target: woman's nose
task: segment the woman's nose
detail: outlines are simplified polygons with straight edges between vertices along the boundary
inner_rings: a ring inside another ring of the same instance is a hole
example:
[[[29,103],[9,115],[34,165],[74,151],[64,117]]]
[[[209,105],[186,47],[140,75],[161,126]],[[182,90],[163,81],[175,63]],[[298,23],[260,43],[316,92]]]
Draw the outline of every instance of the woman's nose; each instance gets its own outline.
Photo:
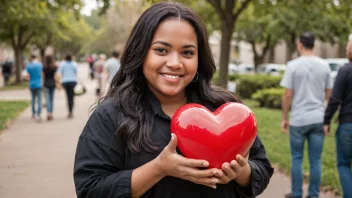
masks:
[[[174,69],[182,68],[183,67],[183,63],[182,63],[180,55],[176,53],[171,53],[173,54],[169,54],[168,59],[166,65],[168,67],[172,67]]]

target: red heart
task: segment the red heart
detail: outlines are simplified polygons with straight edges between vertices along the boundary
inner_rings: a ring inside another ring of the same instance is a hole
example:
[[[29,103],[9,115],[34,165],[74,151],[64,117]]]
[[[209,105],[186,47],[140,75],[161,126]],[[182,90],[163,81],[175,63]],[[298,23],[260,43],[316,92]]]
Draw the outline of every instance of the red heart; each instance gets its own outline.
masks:
[[[255,140],[257,133],[257,126],[254,113],[245,105],[238,103],[230,102],[221,106],[213,113],[203,106],[198,104],[187,104],[178,109],[174,115],[171,122],[171,131],[177,135],[178,141],[178,147],[180,150],[186,157],[194,159],[202,159],[206,160],[210,163],[209,168],[220,168],[224,162],[229,162],[234,159],[237,154],[241,154],[243,156],[247,153]]]

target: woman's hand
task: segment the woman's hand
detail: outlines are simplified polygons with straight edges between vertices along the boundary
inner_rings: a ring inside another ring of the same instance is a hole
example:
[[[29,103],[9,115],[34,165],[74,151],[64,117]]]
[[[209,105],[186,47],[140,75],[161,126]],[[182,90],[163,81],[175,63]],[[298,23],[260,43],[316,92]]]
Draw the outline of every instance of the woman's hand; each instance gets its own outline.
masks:
[[[214,171],[214,174],[220,179],[219,183],[222,184],[226,184],[232,180],[235,180],[239,185],[244,186],[248,186],[250,182],[250,180],[251,170],[248,161],[249,152],[243,157],[238,154],[235,160],[233,160],[229,163],[225,162],[222,166],[222,170]]]
[[[216,185],[220,180],[215,177],[214,172],[219,169],[207,169],[201,170],[198,168],[205,168],[209,166],[209,162],[202,160],[189,159],[184,157],[180,155],[176,152],[177,140],[177,136],[171,133],[172,137],[170,142],[159,155],[156,160],[157,162],[157,167],[159,168],[160,172],[163,176],[171,176],[191,181],[195,183],[200,184],[211,187],[215,189]]]

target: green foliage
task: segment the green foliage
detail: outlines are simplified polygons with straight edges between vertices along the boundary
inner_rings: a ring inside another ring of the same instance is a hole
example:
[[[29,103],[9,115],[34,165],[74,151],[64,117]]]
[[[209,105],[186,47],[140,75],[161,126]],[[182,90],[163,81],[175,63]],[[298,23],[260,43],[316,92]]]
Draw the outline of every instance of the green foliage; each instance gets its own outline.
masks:
[[[276,18],[280,26],[284,28],[286,31],[280,38],[286,41],[292,51],[295,47],[296,41],[300,34],[305,31],[310,31],[314,33],[318,39],[324,42],[337,43],[343,43],[347,40],[348,34],[350,34],[352,29],[351,20],[352,20],[351,16],[352,8],[351,3],[347,1],[337,1],[329,0],[315,1],[297,0],[293,1],[289,0],[281,0],[283,1],[278,1],[273,12],[274,17]]]
[[[10,43],[15,52],[16,82],[21,82],[21,75],[20,73],[23,67],[22,64],[23,52],[27,45],[32,41],[34,37],[40,37],[47,34],[50,35],[58,35],[62,36],[65,35],[60,32],[60,13],[71,12],[77,16],[81,4],[81,0],[65,0],[51,1],[23,0],[13,0],[9,1],[6,1],[1,4],[0,11],[1,15],[0,20],[0,41]]]
[[[282,88],[270,88],[268,89],[263,89],[259,90],[252,95],[252,99],[258,102],[258,103],[260,107],[275,108],[280,109],[282,104],[281,99],[284,92],[284,89]]]
[[[270,88],[274,88],[278,87],[282,77],[281,76],[277,76],[257,75],[240,75],[237,81],[236,93],[242,98],[246,98],[247,99],[251,98],[252,94],[261,89]]]
[[[240,79],[241,75],[240,75],[236,73],[236,74],[229,75],[228,80],[231,81],[238,81],[236,80]]]
[[[27,101],[0,101],[0,131],[6,128],[7,124],[16,117],[29,106],[29,102]]]
[[[93,39],[95,35],[92,28],[88,25],[86,21],[80,18],[76,18],[72,13],[61,14],[61,20],[65,22],[62,26],[61,32],[66,36],[64,37],[55,37],[52,42],[52,45],[55,47],[56,51],[62,54],[69,52],[75,55],[78,55],[84,53],[85,46]]]

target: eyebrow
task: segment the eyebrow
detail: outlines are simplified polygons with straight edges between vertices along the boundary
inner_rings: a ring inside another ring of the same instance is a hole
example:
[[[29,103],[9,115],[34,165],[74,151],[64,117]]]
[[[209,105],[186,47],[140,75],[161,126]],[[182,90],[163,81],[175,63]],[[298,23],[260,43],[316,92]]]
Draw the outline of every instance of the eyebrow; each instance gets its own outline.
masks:
[[[168,47],[172,47],[172,45],[166,42],[161,41],[157,41],[153,43],[151,43],[153,44],[151,45],[158,44],[164,45]],[[195,45],[191,44],[187,45],[186,45],[181,48],[193,48],[197,49],[197,47]]]

